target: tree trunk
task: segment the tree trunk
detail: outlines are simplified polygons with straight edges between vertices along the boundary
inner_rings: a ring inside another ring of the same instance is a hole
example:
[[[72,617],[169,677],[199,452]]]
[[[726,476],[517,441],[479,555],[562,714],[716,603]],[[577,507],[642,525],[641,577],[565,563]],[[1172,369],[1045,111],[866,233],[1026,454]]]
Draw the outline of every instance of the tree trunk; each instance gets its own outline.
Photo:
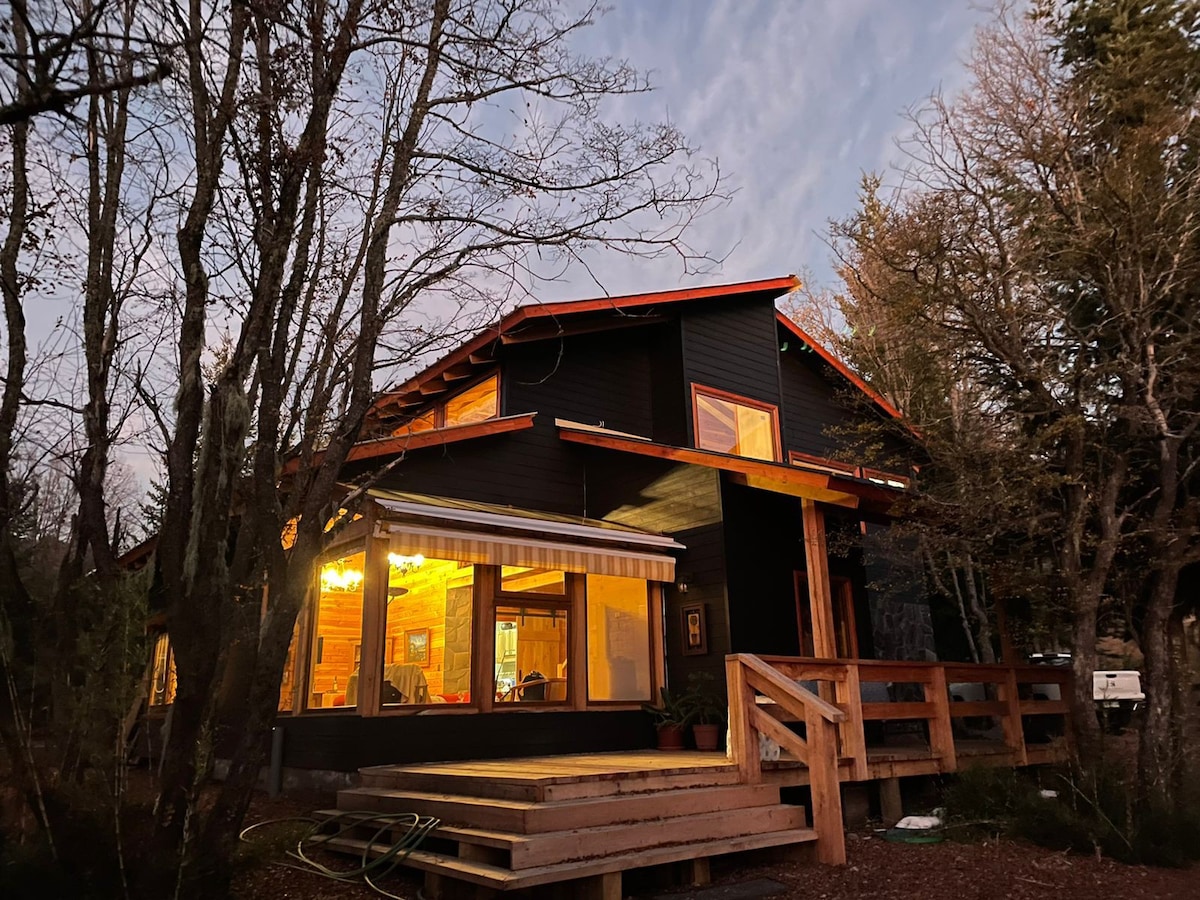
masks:
[[[1176,709],[1174,671],[1169,633],[1176,597],[1178,569],[1163,567],[1157,573],[1143,619],[1141,643],[1144,658],[1143,687],[1146,696],[1144,718],[1138,744],[1138,767],[1139,797],[1152,809],[1170,809],[1183,797],[1172,792],[1180,767],[1182,721],[1173,714]]]

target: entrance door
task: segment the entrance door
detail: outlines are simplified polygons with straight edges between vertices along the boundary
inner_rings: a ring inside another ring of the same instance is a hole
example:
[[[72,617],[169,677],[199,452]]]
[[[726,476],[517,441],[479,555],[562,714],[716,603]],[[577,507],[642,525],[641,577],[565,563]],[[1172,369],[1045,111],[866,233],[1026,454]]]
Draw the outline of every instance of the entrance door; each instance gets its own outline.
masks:
[[[833,621],[838,659],[857,659],[859,655],[852,586],[849,578],[841,576],[830,576]],[[794,572],[795,582],[795,599],[801,656],[815,657],[812,624],[813,620],[809,594],[807,573],[801,569]]]

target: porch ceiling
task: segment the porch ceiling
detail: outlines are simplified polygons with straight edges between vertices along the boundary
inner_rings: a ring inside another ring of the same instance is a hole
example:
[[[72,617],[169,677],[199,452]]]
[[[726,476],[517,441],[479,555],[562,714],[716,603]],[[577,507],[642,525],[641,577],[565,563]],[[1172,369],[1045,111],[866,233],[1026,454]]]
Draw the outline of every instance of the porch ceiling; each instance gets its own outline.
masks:
[[[635,436],[624,436],[602,432],[585,425],[556,420],[560,438],[565,441],[622,452],[713,468],[732,473],[733,480],[748,486],[852,509],[886,513],[903,492],[881,486],[866,480],[779,463],[756,460],[689,448],[660,444]]]

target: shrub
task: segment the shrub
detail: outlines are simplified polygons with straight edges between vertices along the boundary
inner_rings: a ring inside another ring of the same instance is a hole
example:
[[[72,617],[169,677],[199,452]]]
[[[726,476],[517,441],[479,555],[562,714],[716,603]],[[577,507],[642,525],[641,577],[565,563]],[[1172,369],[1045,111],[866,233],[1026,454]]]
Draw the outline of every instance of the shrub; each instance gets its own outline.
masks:
[[[1041,780],[1059,793],[1057,798],[1042,798],[1039,784],[1029,776],[1010,769],[966,769],[945,788],[943,798],[950,827],[960,833],[985,831],[1026,840],[1049,849],[1086,853],[1097,852],[1123,862],[1178,867],[1200,858],[1200,810],[1181,802],[1175,810],[1158,809],[1139,802],[1128,782],[1115,770],[1102,766],[1087,782],[1067,773],[1053,773]]]

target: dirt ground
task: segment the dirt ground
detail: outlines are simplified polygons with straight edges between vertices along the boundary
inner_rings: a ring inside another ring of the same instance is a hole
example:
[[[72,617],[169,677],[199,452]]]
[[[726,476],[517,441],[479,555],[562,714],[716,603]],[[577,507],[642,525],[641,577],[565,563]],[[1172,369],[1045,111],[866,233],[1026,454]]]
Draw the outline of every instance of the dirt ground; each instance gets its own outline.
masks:
[[[1089,856],[1066,855],[1008,841],[919,845],[889,843],[876,834],[864,832],[847,836],[848,865],[837,868],[786,862],[750,855],[713,861],[713,884],[731,885],[765,877],[786,886],[776,897],[796,900],[1016,900],[1200,900],[1200,869],[1176,870],[1129,866]],[[273,842],[270,850],[263,848],[236,878],[235,896],[240,900],[374,900],[380,896],[364,886],[340,883],[309,873],[270,864],[265,859],[280,857]],[[300,814],[329,804],[321,798],[292,798],[273,802],[257,797],[247,822]],[[384,881],[382,886],[399,897],[417,900],[421,881],[419,873],[406,872]],[[324,856],[323,862],[340,871],[353,865],[347,857]],[[630,896],[660,895],[664,889],[645,889]],[[689,890],[680,889],[680,900],[688,896]]]

